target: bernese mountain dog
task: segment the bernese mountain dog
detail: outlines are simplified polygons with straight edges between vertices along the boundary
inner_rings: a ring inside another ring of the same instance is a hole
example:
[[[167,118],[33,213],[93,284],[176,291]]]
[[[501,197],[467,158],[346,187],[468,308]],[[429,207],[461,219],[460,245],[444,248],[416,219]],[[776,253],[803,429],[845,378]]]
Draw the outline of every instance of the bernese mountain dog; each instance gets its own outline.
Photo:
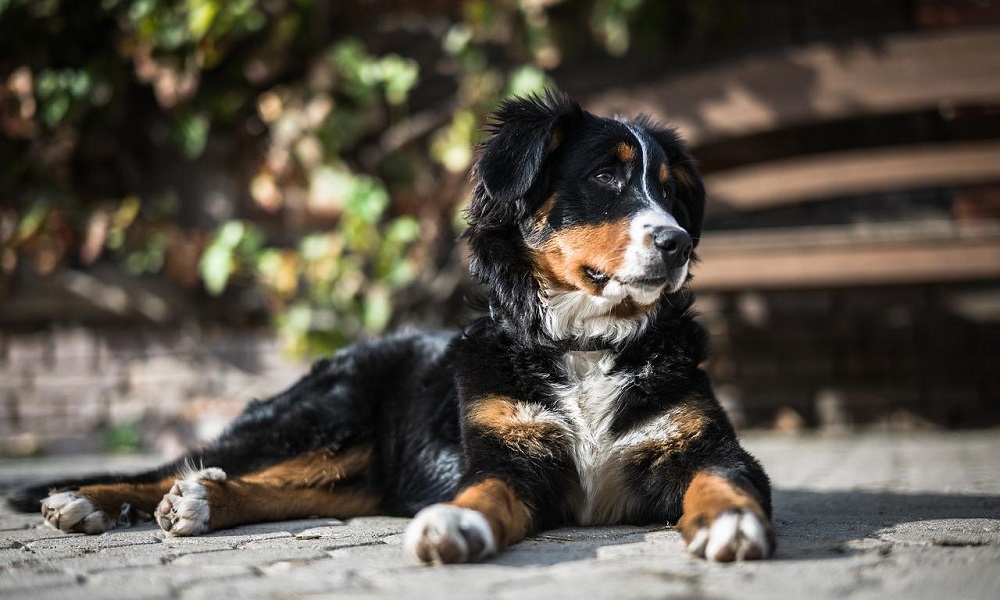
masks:
[[[379,514],[413,517],[404,536],[405,551],[423,563],[454,563],[483,560],[541,530],[574,524],[675,523],[691,554],[715,561],[765,558],[774,551],[769,480],[758,462],[742,448],[700,365],[706,359],[706,331],[693,319],[688,282],[703,219],[705,192],[695,165],[675,131],[644,116],[633,120],[596,117],[559,92],[508,100],[496,112],[474,171],[475,188],[467,212],[472,275],[485,284],[489,311],[459,332],[398,334],[358,344],[316,362],[300,382],[268,400],[252,402],[216,441],[160,468],[136,475],[108,475],[42,484],[17,491],[7,498],[16,509],[41,510],[47,523],[60,531],[96,534],[152,518],[168,535],[189,536],[245,524],[316,516],[342,518]]]

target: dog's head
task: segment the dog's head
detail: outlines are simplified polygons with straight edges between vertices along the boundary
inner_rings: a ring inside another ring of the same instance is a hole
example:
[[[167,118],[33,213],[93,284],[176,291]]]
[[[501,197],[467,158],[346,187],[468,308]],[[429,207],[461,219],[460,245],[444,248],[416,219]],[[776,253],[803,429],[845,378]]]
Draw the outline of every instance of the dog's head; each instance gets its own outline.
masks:
[[[693,252],[699,238],[704,210],[704,187],[690,156],[674,131],[644,117],[634,120],[602,118],[587,112],[560,94],[506,101],[495,114],[491,138],[484,144],[476,169],[477,185],[468,211],[473,273],[493,288],[494,300],[510,317],[523,322],[527,311],[552,339],[603,339],[617,344],[641,330],[664,296],[679,291],[688,279]]]

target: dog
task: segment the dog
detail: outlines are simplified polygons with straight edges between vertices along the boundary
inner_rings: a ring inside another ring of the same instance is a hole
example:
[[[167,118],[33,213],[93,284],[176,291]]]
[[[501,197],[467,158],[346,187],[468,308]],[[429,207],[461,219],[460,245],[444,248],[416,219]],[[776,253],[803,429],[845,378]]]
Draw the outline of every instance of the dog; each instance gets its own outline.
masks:
[[[105,475],[37,485],[14,492],[7,500],[14,508],[42,511],[46,523],[61,531],[94,534],[152,519],[170,536],[191,536],[244,524],[319,516],[345,518],[379,514],[413,517],[404,534],[404,550],[424,564],[483,561],[541,530],[575,524],[676,524],[691,554],[717,562],[768,557],[774,550],[769,479],[758,462],[742,448],[700,365],[706,357],[707,333],[694,319],[688,282],[704,216],[705,190],[694,162],[675,131],[644,116],[633,120],[597,117],[558,91],[504,101],[495,112],[473,171],[474,189],[467,211],[471,271],[488,292],[488,314],[472,320],[462,332],[397,334],[355,345],[318,361],[292,388],[264,401],[253,401],[216,441],[158,469],[135,475]]]

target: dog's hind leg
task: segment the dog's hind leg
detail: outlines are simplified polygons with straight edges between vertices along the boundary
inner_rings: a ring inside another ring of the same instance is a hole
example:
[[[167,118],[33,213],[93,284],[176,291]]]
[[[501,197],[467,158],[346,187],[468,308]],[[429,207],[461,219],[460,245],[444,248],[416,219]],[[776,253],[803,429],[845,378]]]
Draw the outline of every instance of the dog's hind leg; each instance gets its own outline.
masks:
[[[205,469],[172,483],[155,510],[155,518],[162,529],[172,535],[186,536],[251,523],[280,521],[314,516],[344,518],[376,514],[381,498],[368,489],[367,479],[372,448],[365,446],[346,450],[338,453],[322,450],[307,453],[257,471],[229,479],[221,469]]]
[[[337,453],[327,450],[307,452],[250,472],[236,472],[232,478],[220,467],[198,468],[199,464],[226,464],[210,456],[194,455],[151,472],[130,476],[108,475],[51,484],[51,489],[41,486],[20,490],[15,501],[18,509],[40,501],[43,515],[47,524],[64,532],[98,534],[120,526],[127,526],[155,518],[163,529],[176,535],[193,535],[216,529],[254,522],[272,521],[312,516],[352,517],[375,512],[379,500],[367,491],[365,484],[371,450],[369,446],[358,446]]]
[[[140,483],[121,482],[86,485],[74,490],[54,492],[41,501],[42,512],[46,522],[51,526],[62,531],[93,534],[104,532],[120,525],[129,525],[142,521],[148,521],[157,505],[173,484],[175,477],[166,477],[156,481]]]

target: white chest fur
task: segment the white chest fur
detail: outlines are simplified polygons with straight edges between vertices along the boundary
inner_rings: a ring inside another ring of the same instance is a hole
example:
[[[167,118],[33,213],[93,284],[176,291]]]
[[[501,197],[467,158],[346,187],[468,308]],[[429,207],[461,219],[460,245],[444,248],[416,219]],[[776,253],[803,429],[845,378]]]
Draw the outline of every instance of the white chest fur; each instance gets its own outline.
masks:
[[[618,453],[612,448],[615,444],[610,432],[615,406],[621,393],[631,382],[627,375],[609,373],[614,365],[614,355],[608,351],[567,352],[564,356],[564,366],[568,383],[558,390],[561,410],[566,417],[571,433],[572,449],[583,492],[575,509],[576,517],[581,524],[602,524],[619,522],[631,512],[632,496],[621,486]]]

